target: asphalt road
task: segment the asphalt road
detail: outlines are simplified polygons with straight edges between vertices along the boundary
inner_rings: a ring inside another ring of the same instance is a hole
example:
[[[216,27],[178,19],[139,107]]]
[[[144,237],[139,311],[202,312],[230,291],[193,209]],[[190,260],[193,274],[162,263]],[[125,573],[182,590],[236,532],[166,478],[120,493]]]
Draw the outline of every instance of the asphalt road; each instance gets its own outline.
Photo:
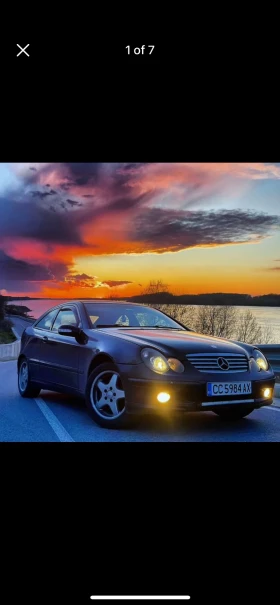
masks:
[[[0,362],[0,441],[11,442],[65,442],[69,441],[82,442],[110,442],[114,441],[139,442],[145,441],[152,442],[178,441],[182,442],[203,441],[209,442],[216,441],[220,442],[233,441],[280,441],[280,408],[270,407],[255,411],[248,417],[232,424],[223,421],[212,412],[190,413],[168,420],[167,418],[143,416],[132,430],[109,430],[98,427],[90,418],[82,401],[70,396],[43,391],[37,399],[22,399],[18,393],[17,382],[16,361]]]
[[[8,319],[12,321],[13,326],[15,333],[17,337],[21,337],[22,334],[24,330],[31,322],[24,319],[24,318],[12,316],[7,316]]]

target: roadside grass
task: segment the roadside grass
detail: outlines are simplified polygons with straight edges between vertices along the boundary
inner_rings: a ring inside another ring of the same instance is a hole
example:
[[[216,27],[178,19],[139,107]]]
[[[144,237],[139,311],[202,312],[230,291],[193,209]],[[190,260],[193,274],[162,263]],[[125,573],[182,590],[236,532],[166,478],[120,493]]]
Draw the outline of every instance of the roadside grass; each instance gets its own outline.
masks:
[[[4,319],[0,320],[0,344],[9,344],[13,343],[16,339],[16,338],[12,330],[12,323],[8,320]]]
[[[9,344],[13,343],[16,339],[16,338],[11,329],[8,330],[10,331],[6,331],[0,330],[0,344]]]

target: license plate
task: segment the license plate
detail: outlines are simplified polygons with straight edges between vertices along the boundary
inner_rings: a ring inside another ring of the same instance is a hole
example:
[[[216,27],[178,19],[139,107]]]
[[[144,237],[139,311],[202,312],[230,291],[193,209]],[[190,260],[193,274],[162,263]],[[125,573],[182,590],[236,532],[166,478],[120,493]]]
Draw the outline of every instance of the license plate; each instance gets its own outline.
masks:
[[[250,380],[245,382],[226,382],[218,383],[220,382],[211,383],[207,383],[207,396],[213,396],[218,397],[216,396],[233,395],[246,395],[252,393],[252,384]]]

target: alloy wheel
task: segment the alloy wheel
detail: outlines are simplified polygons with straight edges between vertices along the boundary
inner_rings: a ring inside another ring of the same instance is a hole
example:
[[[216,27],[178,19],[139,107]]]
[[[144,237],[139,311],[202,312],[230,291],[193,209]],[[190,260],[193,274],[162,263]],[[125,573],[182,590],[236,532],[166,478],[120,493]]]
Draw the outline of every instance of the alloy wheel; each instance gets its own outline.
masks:
[[[19,372],[19,383],[20,389],[23,393],[26,389],[28,384],[28,366],[26,361],[25,361],[21,364]]]
[[[115,419],[122,415],[125,410],[125,393],[122,386],[120,375],[115,371],[109,370],[100,373],[95,379],[92,384],[90,394],[90,398],[91,404],[94,409],[102,418],[111,419]]]

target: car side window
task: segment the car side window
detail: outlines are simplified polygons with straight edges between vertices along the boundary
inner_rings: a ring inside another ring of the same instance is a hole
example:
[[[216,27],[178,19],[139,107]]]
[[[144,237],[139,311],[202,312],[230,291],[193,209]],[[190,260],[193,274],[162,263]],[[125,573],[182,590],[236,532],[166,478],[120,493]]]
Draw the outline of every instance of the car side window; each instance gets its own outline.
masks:
[[[59,311],[59,312],[54,323],[52,330],[57,332],[60,326],[63,325],[73,325],[78,327],[78,319],[73,309],[63,309]]]
[[[50,330],[52,325],[52,323],[58,311],[58,309],[56,308],[45,315],[39,323],[37,323],[35,327],[47,330]]]

